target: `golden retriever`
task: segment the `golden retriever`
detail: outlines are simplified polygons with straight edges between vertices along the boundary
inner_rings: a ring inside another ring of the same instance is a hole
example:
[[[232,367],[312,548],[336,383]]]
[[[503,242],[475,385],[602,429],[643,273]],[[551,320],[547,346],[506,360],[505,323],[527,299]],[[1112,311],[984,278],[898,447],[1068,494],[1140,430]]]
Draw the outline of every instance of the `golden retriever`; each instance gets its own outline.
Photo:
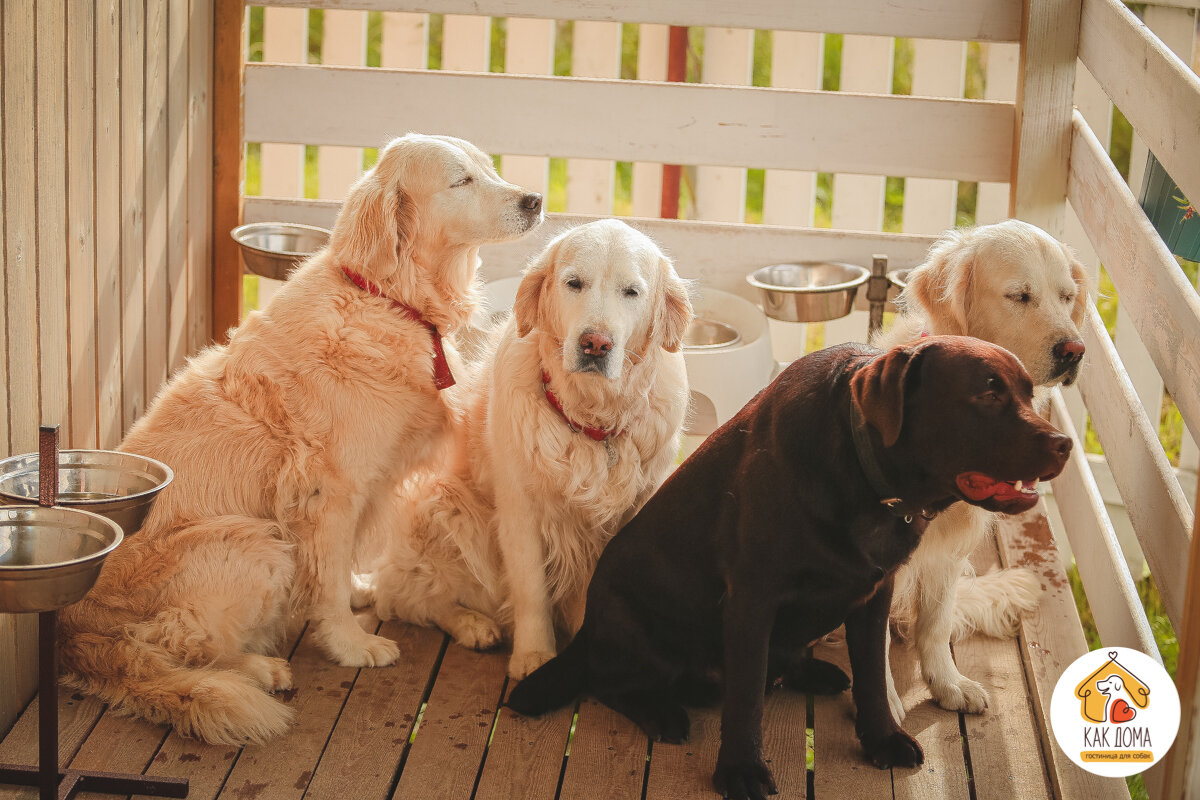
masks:
[[[872,342],[884,348],[924,334],[954,334],[974,336],[1006,347],[1024,364],[1035,385],[1035,400],[1044,406],[1049,386],[1073,383],[1080,368],[1084,349],[1079,330],[1088,303],[1087,276],[1071,249],[1033,225],[1015,219],[1002,223],[948,232],[932,247],[926,261],[913,271],[899,301],[903,312],[891,329]],[[946,709],[980,713],[988,706],[988,693],[982,685],[958,673],[949,644],[977,630],[997,638],[1014,635],[1021,614],[1037,606],[1041,590],[1038,578],[1027,568],[1004,569],[982,576],[973,576],[968,557],[992,530],[993,515],[966,503],[958,503],[932,521],[911,560],[898,572],[892,617],[899,631],[914,638],[923,673],[935,701]],[[888,672],[889,701],[899,721],[905,714]],[[1013,487],[1018,491],[1037,492],[1034,485]]]
[[[391,485],[435,456],[456,414],[454,391],[438,391],[462,362],[448,345],[441,360],[438,333],[455,330],[473,310],[479,245],[519,237],[542,220],[541,197],[499,179],[488,156],[463,140],[411,134],[389,143],[377,164],[351,188],[327,247],[298,268],[263,311],[250,314],[225,344],[203,351],[167,384],[120,446],[173,466],[177,479],[159,498],[140,532],[110,555],[95,589],[61,615],[62,664],[68,683],[105,700],[118,710],[173,724],[180,733],[216,743],[259,742],[286,729],[290,711],[266,692],[291,686],[287,662],[269,657],[291,612],[309,619],[311,636],[331,659],[344,666],[383,666],[398,658],[395,642],[362,631],[351,613],[351,571],[358,547],[371,527],[386,528]]]
[[[586,587],[603,546],[652,494],[673,467],[689,395],[682,355],[678,352],[692,313],[685,283],[677,277],[670,262],[649,238],[617,220],[601,220],[577,227],[556,238],[525,270],[511,316],[495,337],[473,391],[460,453],[452,468],[403,488],[398,500],[405,522],[376,578],[376,609],[380,616],[442,627],[463,645],[482,648],[512,635],[511,676],[521,678],[555,654],[555,626],[570,636],[581,625]]]

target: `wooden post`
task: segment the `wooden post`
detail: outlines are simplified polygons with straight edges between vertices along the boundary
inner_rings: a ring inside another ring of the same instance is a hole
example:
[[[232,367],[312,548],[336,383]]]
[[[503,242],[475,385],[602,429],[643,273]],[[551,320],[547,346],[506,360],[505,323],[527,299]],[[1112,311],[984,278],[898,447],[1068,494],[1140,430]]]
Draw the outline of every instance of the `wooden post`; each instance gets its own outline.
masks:
[[[669,30],[668,61],[667,82],[686,82],[686,75],[688,40],[688,28],[681,26],[672,26]],[[663,171],[660,216],[665,219],[673,219],[679,217],[679,199],[681,172],[682,167],[678,164],[663,164]]]
[[[214,0],[212,147],[213,154],[212,235],[212,338],[223,343],[228,331],[240,321],[242,287],[242,268],[239,250],[229,233],[242,220],[243,118],[242,88],[244,68],[245,0]]]
[[[1164,787],[1160,797],[1164,800],[1179,800],[1200,796],[1200,733],[1200,610],[1200,592],[1196,588],[1200,579],[1200,514],[1196,514],[1190,547],[1187,585],[1189,589],[1185,601],[1183,628],[1179,638],[1180,644],[1175,680],[1181,703],[1180,728],[1176,739],[1164,762],[1165,770]],[[1200,510],[1200,487],[1198,487],[1195,508]]]
[[[1078,51],[1082,0],[1024,0],[1022,10],[1020,65],[1017,94],[1009,213],[1044,229],[1055,237],[1062,237],[1065,224],[1066,190],[1070,150],[1076,62]]]

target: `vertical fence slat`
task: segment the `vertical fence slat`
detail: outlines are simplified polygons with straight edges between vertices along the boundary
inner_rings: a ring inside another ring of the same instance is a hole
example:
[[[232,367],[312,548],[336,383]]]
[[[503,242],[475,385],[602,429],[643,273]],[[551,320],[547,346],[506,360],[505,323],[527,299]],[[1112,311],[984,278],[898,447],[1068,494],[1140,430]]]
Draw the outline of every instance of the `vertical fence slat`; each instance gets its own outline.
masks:
[[[168,46],[167,0],[146,0],[146,35],[145,68],[146,79],[145,144],[145,234],[144,257],[145,288],[144,292],[146,353],[145,393],[146,402],[153,398],[168,376],[168,358],[170,294],[167,251],[168,241],[168,124],[167,116]]]
[[[637,79],[647,81],[666,81],[668,72],[670,26],[654,24],[643,24],[639,26],[637,61]],[[634,217],[659,217],[661,212],[663,171],[661,164],[646,162],[634,162],[632,167],[631,210]]]
[[[505,71],[509,73],[526,74],[551,74],[553,69],[555,21],[546,19],[530,19],[513,17],[507,20],[507,34],[505,56]],[[546,196],[549,188],[549,162],[547,158],[512,155],[504,155],[501,164],[505,180]]]
[[[34,87],[36,66],[34,17],[23,4],[6,3],[4,7],[4,146],[6,153],[6,229],[7,265],[6,283],[8,314],[8,388],[11,446],[15,453],[35,451],[39,409],[37,317],[37,299],[35,194],[37,187],[35,171],[35,129],[28,121],[34,119],[35,107]]]
[[[187,225],[186,208],[187,182],[187,141],[188,57],[187,46],[188,0],[168,0],[168,56],[167,159],[167,276],[169,309],[167,346],[168,374],[182,366],[188,353],[187,252]]]
[[[787,31],[773,31],[772,38],[771,86],[781,88],[817,90],[821,88],[823,67],[824,38],[822,34]],[[773,170],[765,171],[763,210],[763,222],[768,224],[810,226],[814,224],[816,181],[816,173],[809,171]]]
[[[199,204],[204,200],[211,200],[211,213],[202,218],[211,235],[203,252],[196,252],[192,265],[212,263],[211,300],[211,337],[223,343],[228,333],[240,320],[243,285],[243,274],[240,252],[228,234],[242,219],[244,164],[242,96],[246,18],[245,0],[212,0],[212,28],[204,18],[206,0],[193,0],[193,34],[189,48],[191,64],[193,127],[189,136],[193,174],[198,175],[207,155],[212,165],[211,195],[201,193],[201,181],[192,183],[196,193],[189,201],[189,219],[193,211],[204,213]],[[203,278],[193,272],[197,280],[194,286],[197,303],[203,302]],[[211,73],[212,87],[196,82]],[[212,95],[211,111],[205,101]]]
[[[964,92],[966,57],[966,43],[942,40],[913,39],[912,95],[939,97],[961,98]],[[906,178],[903,205],[903,230],[908,233],[937,233],[955,225],[957,204],[957,182],[952,180],[917,178]]]
[[[1071,140],[1075,65],[1077,57],[1082,0],[1023,0],[1023,13],[1020,78],[1016,103],[1016,126],[1013,155],[1013,182],[1010,186],[1010,214],[1041,227],[1057,238],[1063,235],[1066,187]]]
[[[216,316],[214,293],[216,258],[213,248],[213,200],[217,179],[215,151],[212,132],[212,105],[217,89],[213,66],[214,55],[217,51],[214,35],[214,20],[218,19],[216,0],[190,0],[188,34],[188,182],[187,195],[188,247],[187,260],[189,351],[198,350],[213,340],[213,321]],[[236,247],[225,246],[221,258],[232,257],[240,272]],[[242,152],[240,123],[235,133],[237,152]]]
[[[752,73],[754,30],[710,27],[705,29],[702,77],[704,83],[732,85],[745,85],[751,83]],[[745,217],[746,193],[746,170],[738,167],[723,167],[701,166],[696,169],[695,211],[697,219],[726,222],[743,222]]]
[[[66,8],[63,0],[38,0],[36,16],[37,32],[37,157],[35,166],[37,185],[37,232],[38,320],[40,393],[39,422],[61,425],[63,432],[70,431],[68,375],[69,367],[67,316],[66,230],[63,222],[66,217],[66,164],[61,148],[66,138],[65,91]]]
[[[824,34],[787,31],[773,31],[772,39],[771,86],[781,88],[819,90],[822,85],[824,56]],[[812,226],[815,222],[817,172],[769,169],[764,174],[763,219],[764,224],[799,226]],[[806,348],[808,326],[803,323],[791,323],[768,319],[774,357],[781,362],[789,362],[803,355]]]
[[[382,16],[381,66],[385,68],[408,69],[426,69],[428,60],[428,18],[426,14],[398,12],[385,12]]]
[[[893,70],[894,40],[889,37],[846,35],[843,40],[840,87],[842,91],[870,92],[884,94],[891,93]],[[885,176],[834,174],[832,224],[834,228],[874,231],[882,230],[885,194]],[[824,346],[848,341],[863,341],[867,334],[867,312],[854,312],[844,318],[825,323]]]
[[[572,75],[578,77],[614,78],[619,76],[621,45],[621,24],[613,22],[575,21],[572,54]],[[576,213],[611,214],[613,209],[615,162],[610,160],[586,159],[575,158],[567,160],[566,211]]]
[[[67,247],[70,292],[69,301],[69,386],[72,414],[68,440],[72,448],[98,448],[96,351],[94,194],[95,54],[95,11],[92,4],[68,4],[66,60],[67,79],[66,154],[68,184]]]
[[[3,61],[0,72],[4,92],[3,129],[5,213],[2,223],[5,229],[5,298],[7,309],[7,375],[6,388],[12,453],[35,451],[39,408],[37,316],[36,221],[35,128],[33,124],[36,104],[34,93],[36,65],[34,16],[25,4],[3,3]],[[36,650],[36,624],[32,615],[0,615],[0,673],[13,679],[0,681],[0,715],[12,720],[36,690],[36,671],[22,668]]]
[[[322,48],[322,64],[359,66],[365,63],[366,24],[366,12],[328,9],[324,13],[324,38]],[[350,186],[362,172],[362,149],[354,147],[324,146],[318,149],[318,196],[323,199],[340,200],[344,198]]]
[[[301,8],[266,7],[264,11],[263,44],[263,59],[268,62],[305,63],[307,59],[308,10]],[[298,198],[304,196],[304,145],[263,143],[260,152],[261,195]]]
[[[145,290],[144,249],[145,227],[145,110],[144,99],[145,79],[144,66],[146,38],[144,6],[137,2],[124,2],[121,7],[121,79],[120,83],[121,153],[120,191],[121,195],[121,307],[122,434],[129,429],[145,408],[146,339],[144,306]]]
[[[96,171],[95,175],[96,300],[97,391],[99,448],[112,448],[118,444],[123,434],[121,400],[121,311],[120,288],[121,209],[120,74],[120,0],[105,0],[98,5],[96,13]]]
[[[6,190],[5,123],[7,115],[0,116],[0,292],[7,303],[7,272],[9,268],[7,241]],[[9,411],[10,405],[9,394],[7,388],[0,393],[0,450],[6,456],[13,454],[9,439]],[[6,388],[11,382],[7,347],[7,326],[5,320],[0,320],[0,375]],[[7,18],[4,8],[0,5],[0,69],[7,71],[3,53],[5,22]],[[6,713],[4,699],[0,697],[0,713]],[[4,621],[0,617],[0,637],[4,636]],[[0,71],[0,91],[3,87],[4,73]]]
[[[1019,45],[992,42],[984,45],[987,55],[987,60],[984,95],[986,99],[1012,102],[1016,97],[1019,62]],[[976,223],[981,225],[998,222],[1008,218],[1010,188],[1008,183],[980,182],[978,188],[976,211]]]
[[[487,72],[490,60],[490,17],[473,15],[454,15],[446,14],[443,19],[442,69],[456,71]]]

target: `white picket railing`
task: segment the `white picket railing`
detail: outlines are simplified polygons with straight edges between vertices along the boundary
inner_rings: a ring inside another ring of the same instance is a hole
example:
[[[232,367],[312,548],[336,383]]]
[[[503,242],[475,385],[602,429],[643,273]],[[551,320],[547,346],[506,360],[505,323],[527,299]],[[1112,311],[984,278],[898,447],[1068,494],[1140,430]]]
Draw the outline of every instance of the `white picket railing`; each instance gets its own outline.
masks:
[[[567,158],[565,202],[553,203],[552,210],[583,214],[610,214],[625,210],[637,217],[659,216],[661,164],[642,160],[633,165],[630,205],[618,210],[614,202],[615,163],[610,159]],[[968,44],[960,40],[913,38],[911,46],[911,93],[917,96],[963,98]],[[845,35],[840,66],[841,91],[891,94],[896,40],[890,36]],[[821,89],[825,50],[823,34],[783,30],[772,32],[771,86],[793,89]],[[884,231],[884,176],[837,172],[832,181],[832,226],[841,230]],[[957,224],[958,182],[941,178],[907,177],[903,194],[902,231],[933,235]],[[746,168],[699,165],[694,169],[692,219],[742,223],[746,218]],[[818,202],[815,171],[766,169],[762,219],[766,224],[813,225]],[[556,36],[564,27],[553,19],[506,18],[504,72],[519,75],[552,75]],[[723,85],[746,85],[751,82],[755,31],[743,28],[706,28],[703,34],[702,82]],[[441,70],[474,73],[489,71],[492,18],[449,14],[442,16]],[[609,21],[586,20],[573,23],[570,74],[579,77],[612,78],[620,76],[621,24]],[[425,69],[429,59],[429,14],[383,11],[377,42],[384,68]],[[300,64],[309,62],[310,10],[301,4],[265,7],[262,34],[263,62]],[[1137,394],[1155,425],[1164,401],[1163,384],[1123,305],[1117,307],[1116,346]],[[326,9],[319,45],[321,63],[362,66],[367,60],[369,11]],[[306,187],[302,144],[262,143],[260,195],[275,198],[304,198]],[[362,168],[362,148],[317,146],[317,175],[307,188],[311,196],[338,201]],[[1146,6],[1145,23],[1186,63],[1198,57],[1195,11],[1176,6]],[[1016,96],[1019,48],[1014,42],[981,42],[979,58],[986,66],[983,98],[1011,102]],[[1075,104],[1105,147],[1109,142],[1113,104],[1081,62],[1076,71]],[[666,79],[668,26],[662,24],[638,24],[637,79],[659,81]],[[549,188],[549,158],[501,153],[505,178],[545,193]],[[979,180],[974,221],[981,224],[1007,218],[1009,186],[1006,182]],[[1079,251],[1097,287],[1100,261],[1075,213],[1069,209],[1064,239]],[[808,338],[805,326],[771,323],[776,355],[783,361],[802,353]],[[864,311],[825,325],[824,344],[861,338],[866,326]],[[1193,489],[1200,456],[1195,440],[1185,428],[1178,464],[1186,487]],[[1148,149],[1136,132],[1131,147],[1129,184],[1135,193],[1139,190]],[[1119,510],[1122,502],[1103,457],[1092,459],[1105,501]],[[1142,555],[1127,519],[1118,512],[1117,527],[1129,563],[1138,566]],[[1079,431],[1087,416],[1079,392],[1070,390],[1064,400]],[[892,134],[883,126],[854,146],[878,146]],[[404,120],[403,112],[384,103],[378,108],[383,119]],[[264,300],[272,288],[264,279],[259,290]]]

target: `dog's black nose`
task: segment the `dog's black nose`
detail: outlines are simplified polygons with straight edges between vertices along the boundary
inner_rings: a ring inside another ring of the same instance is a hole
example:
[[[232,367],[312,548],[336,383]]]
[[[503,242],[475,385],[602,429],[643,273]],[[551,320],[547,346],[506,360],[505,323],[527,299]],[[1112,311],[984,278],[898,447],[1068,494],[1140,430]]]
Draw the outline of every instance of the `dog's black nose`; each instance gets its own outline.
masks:
[[[1064,339],[1055,344],[1052,351],[1055,358],[1059,363],[1065,366],[1070,366],[1079,362],[1082,358],[1085,352],[1085,346],[1083,342],[1078,340]]]
[[[525,195],[520,204],[522,208],[531,211],[537,211],[541,209],[543,199],[541,194],[537,193],[530,193]]]

